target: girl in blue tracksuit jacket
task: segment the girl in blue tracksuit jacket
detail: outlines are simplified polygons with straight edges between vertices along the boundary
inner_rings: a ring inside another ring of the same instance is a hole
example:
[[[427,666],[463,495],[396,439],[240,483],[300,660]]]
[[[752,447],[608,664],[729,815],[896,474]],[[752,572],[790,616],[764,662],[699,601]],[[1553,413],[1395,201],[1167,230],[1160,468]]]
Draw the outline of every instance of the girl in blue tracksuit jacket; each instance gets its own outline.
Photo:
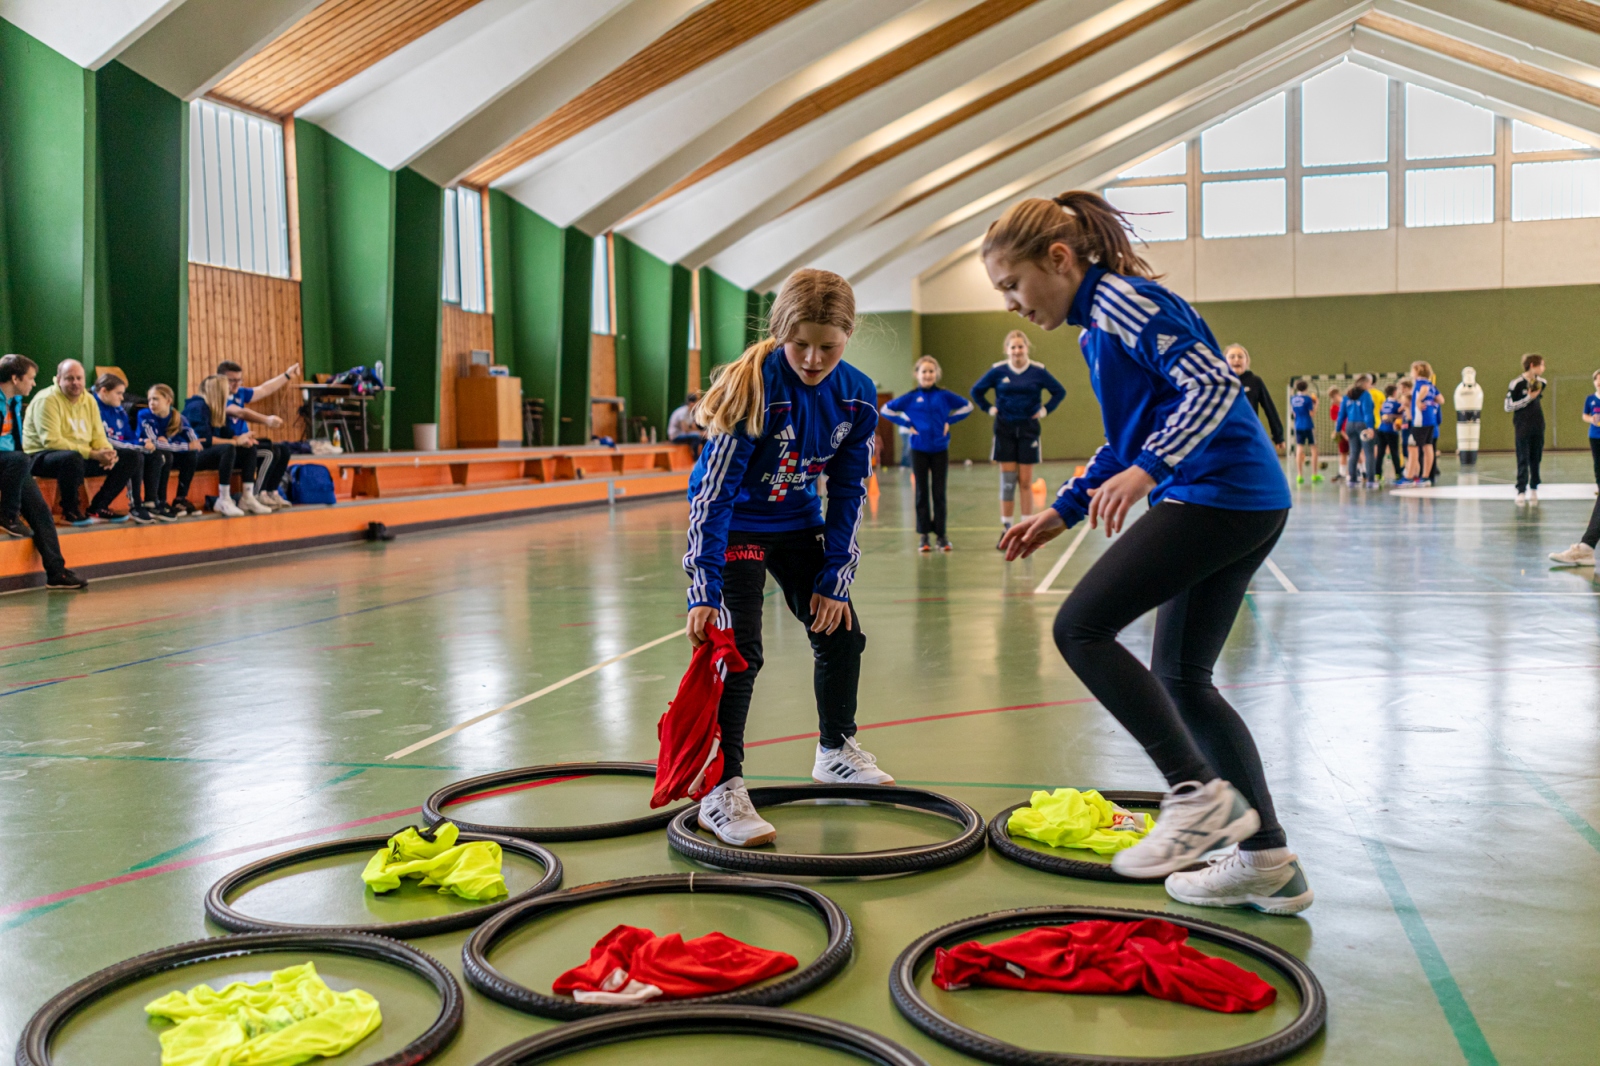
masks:
[[[1275,451],[1207,324],[1184,300],[1152,280],[1152,268],[1133,252],[1122,216],[1096,193],[1073,191],[1051,200],[1030,199],[1013,206],[990,227],[981,252],[989,276],[1011,309],[1046,330],[1074,325],[1100,407],[1107,439],[1083,474],[1064,484],[1051,509],[1018,523],[1001,541],[1009,559],[1026,555],[1083,518],[1117,533],[1131,505],[1147,496],[1150,510],[1127,528],[1078,582],[1055,619],[1055,641],[1074,672],[1145,748],[1170,785],[1151,834],[1112,859],[1116,871],[1130,877],[1165,877],[1168,894],[1189,904],[1252,907],[1273,913],[1293,913],[1311,905],[1312,893],[1277,821],[1256,747],[1245,724],[1212,683],[1212,672],[1251,580],[1284,531],[1291,497]],[[1158,609],[1150,670],[1115,639],[1121,630],[1151,609]],[[1207,855],[1233,845],[1200,870],[1181,872]]]
[[[923,355],[913,367],[918,389],[888,401],[882,412],[884,417],[911,430],[909,441],[916,488],[917,531],[920,538],[920,552],[930,552],[929,535],[936,537],[939,550],[949,552],[951,547],[946,535],[946,487],[948,468],[949,426],[968,416],[974,409],[973,404],[955,393],[938,387],[943,371],[934,356]]]
[[[1378,470],[1375,459],[1377,418],[1372,375],[1360,374],[1342,402],[1335,428],[1336,432],[1344,433],[1349,445],[1347,484],[1352,488],[1362,486],[1377,487]],[[1358,469],[1367,472],[1364,480],[1358,474]]]
[[[1000,505],[1002,529],[1010,529],[1015,498],[1020,484],[1022,492],[1021,512],[1024,517],[1033,513],[1032,480],[1033,465],[1042,462],[1041,420],[1061,405],[1067,391],[1041,364],[1031,362],[1029,337],[1019,329],[1007,334],[1004,345],[1006,359],[994,365],[972,386],[971,395],[979,407],[994,417],[991,461],[1000,464]],[[988,397],[991,387],[996,395],[992,404]],[[1041,405],[1041,393],[1049,396]]]
[[[820,735],[812,776],[821,783],[894,783],[854,741],[860,657],[866,642],[848,596],[860,556],[857,536],[867,484],[872,472],[877,413],[875,384],[841,358],[854,326],[854,295],[847,282],[835,273],[806,269],[791,274],[777,294],[769,315],[769,334],[720,372],[695,409],[706,430],[705,444],[690,477],[688,547],[683,563],[689,577],[687,634],[696,646],[704,642],[708,625],[731,630],[749,669],[728,675],[719,707],[723,779],[700,803],[699,823],[729,845],[753,846],[771,841],[776,832],[752,807],[742,777],[745,723],[762,656],[763,587],[768,573],[776,579],[790,612],[809,628]],[[828,478],[826,518],[816,491],[820,476]]]

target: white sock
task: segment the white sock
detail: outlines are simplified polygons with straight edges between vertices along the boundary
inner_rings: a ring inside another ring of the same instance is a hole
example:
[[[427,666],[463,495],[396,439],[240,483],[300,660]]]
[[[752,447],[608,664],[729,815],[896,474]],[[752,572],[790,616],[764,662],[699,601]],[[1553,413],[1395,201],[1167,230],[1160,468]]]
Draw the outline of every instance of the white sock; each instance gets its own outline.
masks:
[[[1294,857],[1292,852],[1286,847],[1258,850],[1247,850],[1241,849],[1239,853],[1241,858],[1246,865],[1259,869],[1267,869],[1280,866],[1290,861]]]
[[[231,488],[227,487],[219,487],[218,494],[218,501],[231,501]]]
[[[1006,517],[1002,517],[1002,527],[1005,529],[1009,529],[1013,523],[1013,519]]]

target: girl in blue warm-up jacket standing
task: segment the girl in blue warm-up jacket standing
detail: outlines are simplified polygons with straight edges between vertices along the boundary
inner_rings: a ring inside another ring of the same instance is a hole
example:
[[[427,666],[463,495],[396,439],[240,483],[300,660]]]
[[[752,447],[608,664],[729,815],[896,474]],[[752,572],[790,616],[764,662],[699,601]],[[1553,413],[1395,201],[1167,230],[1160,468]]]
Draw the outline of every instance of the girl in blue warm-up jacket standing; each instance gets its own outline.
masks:
[[[1097,194],[1074,190],[1051,200],[1032,198],[1010,207],[989,229],[981,250],[986,271],[1010,309],[1046,331],[1073,324],[1102,410],[1106,441],[1082,474],[1063,485],[1052,508],[1020,522],[1001,539],[1009,560],[1026,555],[1083,518],[1117,533],[1134,503],[1146,497],[1150,506],[1077,582],[1055,621],[1055,641],[1074,672],[1146,750],[1170,786],[1150,835],[1115,856],[1112,867],[1128,877],[1165,877],[1169,895],[1195,905],[1252,907],[1271,913],[1295,913],[1310,905],[1313,894],[1275,816],[1260,758],[1246,724],[1213,685],[1212,672],[1251,581],[1284,530],[1291,500],[1273,447],[1207,324],[1183,299],[1155,282],[1150,266],[1133,251],[1123,217]],[[1118,632],[1152,609],[1158,609],[1151,670],[1117,641]],[[1185,869],[1210,857],[1200,870]]]
[[[687,634],[696,647],[707,639],[707,626],[730,629],[748,669],[728,675],[718,709],[723,765],[722,781],[699,802],[698,821],[726,844],[751,847],[772,841],[777,830],[754,809],[742,776],[745,724],[762,658],[763,591],[768,573],[777,581],[789,611],[809,629],[820,736],[811,777],[821,783],[893,784],[893,780],[855,740],[858,681],[865,638],[848,595],[861,554],[857,536],[872,466],[877,414],[875,385],[865,374],[841,360],[855,324],[854,293],[844,278],[829,272],[804,268],[786,278],[769,311],[769,335],[747,349],[737,361],[720,369],[694,411],[707,436],[690,477],[688,547],[683,563],[689,577]],[[825,518],[816,486],[825,474],[828,502]]]
[[[921,553],[932,551],[928,536],[935,536],[939,550],[948,552],[952,547],[946,535],[946,487],[948,468],[949,427],[972,413],[974,404],[954,392],[937,387],[943,371],[934,356],[924,355],[914,365],[918,389],[888,401],[882,411],[884,417],[911,430],[909,441],[915,482],[915,504]]]

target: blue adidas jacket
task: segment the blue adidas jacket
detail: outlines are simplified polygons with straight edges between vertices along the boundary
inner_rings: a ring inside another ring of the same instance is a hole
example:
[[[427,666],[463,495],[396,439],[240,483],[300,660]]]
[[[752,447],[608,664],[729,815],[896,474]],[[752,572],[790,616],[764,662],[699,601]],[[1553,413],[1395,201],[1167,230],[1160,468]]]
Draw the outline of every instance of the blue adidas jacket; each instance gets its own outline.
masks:
[[[1376,426],[1376,418],[1374,409],[1373,392],[1369,389],[1364,389],[1360,399],[1352,399],[1347,395],[1341,404],[1339,416],[1335,429],[1342,432],[1350,422]]]
[[[1102,412],[1107,443],[1095,453],[1084,474],[1065,483],[1053,505],[1070,527],[1088,514],[1089,491],[1128,467],[1138,465],[1157,481],[1149,497],[1151,505],[1167,500],[1243,511],[1287,509],[1291,504],[1289,488],[1269,438],[1250,406],[1240,382],[1228,366],[1208,325],[1184,300],[1152,280],[1112,274],[1091,265],[1075,297],[1066,321],[1083,329],[1079,341]]]
[[[1432,382],[1425,378],[1419,378],[1414,385],[1410,411],[1411,425],[1426,427],[1439,425],[1441,421],[1442,398],[1439,390]]]
[[[972,387],[971,396],[986,413],[992,406],[998,410],[998,417],[1009,422],[1028,422],[1040,408],[1040,391],[1048,392],[1049,398],[1043,405],[1047,414],[1053,412],[1065,398],[1066,390],[1041,364],[1032,363],[1020,373],[1013,370],[1006,360],[994,364]],[[991,387],[995,393],[995,401],[991,404],[986,395]]]
[[[914,451],[934,453],[948,450],[949,438],[947,427],[967,417],[974,409],[973,403],[951,391],[936,386],[925,389],[920,387],[889,401],[882,410],[883,416],[891,421],[916,431],[910,438],[910,446]]]
[[[765,415],[761,436],[752,438],[743,427],[733,433],[709,436],[691,474],[688,492],[691,507],[684,567],[690,578],[688,606],[722,607],[723,567],[729,531],[778,532],[824,527],[825,565],[814,590],[830,599],[845,600],[860,556],[857,538],[862,502],[871,473],[878,417],[875,385],[865,374],[843,361],[817,386],[806,386],[790,367],[780,345],[764,363]],[[817,477],[827,474],[829,503],[825,522],[816,489]]]
[[[122,407],[108,404],[95,393],[95,399],[99,408],[107,437],[114,449],[125,450],[141,450],[141,446],[135,435],[131,421],[127,413]]]

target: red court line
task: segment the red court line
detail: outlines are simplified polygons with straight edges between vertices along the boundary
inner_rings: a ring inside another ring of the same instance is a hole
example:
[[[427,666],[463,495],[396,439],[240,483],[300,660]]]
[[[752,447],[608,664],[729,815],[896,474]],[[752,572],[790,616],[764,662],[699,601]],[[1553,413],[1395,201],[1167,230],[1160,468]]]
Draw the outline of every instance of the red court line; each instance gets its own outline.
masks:
[[[87,678],[90,675],[69,675],[62,677],[5,683],[5,687],[17,687],[31,685],[40,685],[53,683],[68,680]]]
[[[595,625],[595,623],[591,621],[582,622],[566,623],[559,625],[560,628],[585,627]]]
[[[363,642],[359,643],[353,643],[318,647],[312,650],[340,650],[354,648],[372,647],[376,646],[375,642]]]
[[[952,712],[858,725],[859,730],[874,729],[991,714],[1019,710],[1043,708],[1097,702],[1092,696],[1074,699]],[[816,732],[807,733],[747,742],[747,748],[815,738],[820,735]]]
[[[471,800],[476,800],[504,794],[518,792],[534,787],[579,779],[588,775],[569,775],[555,778],[544,779],[539,781],[503,787],[467,795],[452,800],[445,806],[451,806]]]

